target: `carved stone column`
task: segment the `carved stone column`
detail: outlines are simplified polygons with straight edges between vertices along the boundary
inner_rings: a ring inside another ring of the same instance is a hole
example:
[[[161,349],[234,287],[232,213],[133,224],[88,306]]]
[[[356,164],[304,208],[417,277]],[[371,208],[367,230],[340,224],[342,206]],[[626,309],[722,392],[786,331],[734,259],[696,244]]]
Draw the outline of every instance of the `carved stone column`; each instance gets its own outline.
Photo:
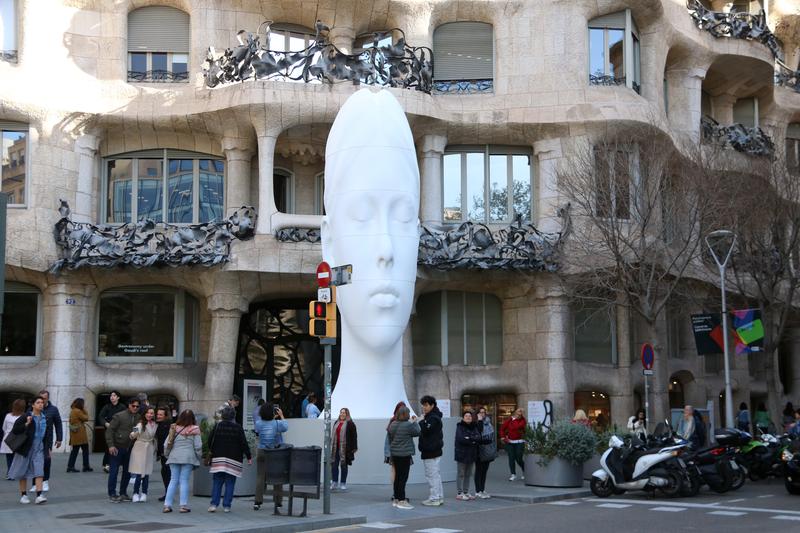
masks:
[[[261,234],[272,234],[271,217],[278,212],[274,197],[274,180],[273,171],[274,167],[275,147],[280,131],[273,129],[267,129],[262,132],[258,132],[257,140],[258,144],[259,174],[259,192],[258,219],[256,233]]]
[[[215,408],[228,399],[233,392],[237,343],[241,316],[248,310],[248,300],[239,294],[220,293],[210,296],[208,300],[208,308],[211,314],[210,336],[205,381],[205,391],[202,408],[204,412],[212,414]]]
[[[331,29],[328,35],[329,41],[342,52],[348,54],[352,53],[355,36],[355,32],[353,28],[349,27],[342,27],[336,26]]]
[[[548,139],[535,142],[533,146],[534,155],[538,163],[538,167],[534,173],[534,181],[538,186],[531,191],[531,197],[534,202],[533,209],[537,228],[545,232],[554,232],[560,230],[561,223],[558,217],[559,201],[557,170],[558,160],[563,157],[561,139]]]
[[[699,139],[701,117],[702,119],[702,84],[706,74],[706,69],[674,69],[666,72],[667,84],[667,111],[670,122],[675,130],[681,131],[695,139]]]
[[[439,225],[442,223],[443,191],[442,157],[447,143],[447,137],[443,135],[434,135],[430,134],[424,136],[421,143],[420,182],[421,191],[420,218],[423,224]]]
[[[225,201],[226,207],[226,216],[231,216],[234,211],[244,205],[252,205],[249,192],[250,188],[250,173],[253,150],[249,143],[243,139],[225,137],[222,141],[222,148],[226,157],[227,177]]]
[[[93,285],[64,283],[52,284],[46,288],[43,295],[43,315],[42,358],[48,361],[46,381],[42,381],[42,388],[46,388],[50,393],[50,400],[61,411],[64,427],[64,446],[55,451],[64,451],[68,440],[67,415],[71,402],[77,397],[83,397],[89,409],[94,405],[94,392],[87,387],[86,369],[87,359],[95,355],[89,353],[94,345],[92,318],[95,316],[92,305],[95,288]]]
[[[97,167],[96,156],[99,146],[100,140],[96,135],[84,134],[76,139],[75,146],[78,157],[78,170],[75,203],[72,207],[72,219],[76,222],[95,222],[99,212],[97,203],[99,187],[97,185]]]

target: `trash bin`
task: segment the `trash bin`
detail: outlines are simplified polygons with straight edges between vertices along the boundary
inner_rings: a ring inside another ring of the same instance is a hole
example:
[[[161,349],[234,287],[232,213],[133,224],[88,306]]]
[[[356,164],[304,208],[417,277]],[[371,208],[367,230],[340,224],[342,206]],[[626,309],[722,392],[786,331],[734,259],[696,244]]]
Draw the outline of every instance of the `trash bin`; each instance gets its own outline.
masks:
[[[291,466],[289,474],[289,502],[288,513],[292,516],[293,508],[293,497],[303,497],[303,511],[299,516],[303,517],[307,515],[307,498],[320,499],[321,456],[322,450],[319,446],[309,446],[307,447],[295,447],[291,449]],[[305,487],[302,489],[296,489],[297,486]]]

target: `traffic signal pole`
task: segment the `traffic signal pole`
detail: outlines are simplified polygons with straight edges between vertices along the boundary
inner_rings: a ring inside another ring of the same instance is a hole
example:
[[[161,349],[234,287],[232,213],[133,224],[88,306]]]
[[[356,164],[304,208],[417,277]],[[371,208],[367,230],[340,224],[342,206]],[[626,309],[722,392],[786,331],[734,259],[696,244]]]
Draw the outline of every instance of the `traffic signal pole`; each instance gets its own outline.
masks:
[[[331,454],[331,414],[332,364],[332,347],[336,342],[336,338],[323,338],[319,340],[324,347],[324,391],[325,395],[324,402],[324,443],[323,452],[324,456],[323,495],[323,514],[331,514],[331,479],[332,475]]]

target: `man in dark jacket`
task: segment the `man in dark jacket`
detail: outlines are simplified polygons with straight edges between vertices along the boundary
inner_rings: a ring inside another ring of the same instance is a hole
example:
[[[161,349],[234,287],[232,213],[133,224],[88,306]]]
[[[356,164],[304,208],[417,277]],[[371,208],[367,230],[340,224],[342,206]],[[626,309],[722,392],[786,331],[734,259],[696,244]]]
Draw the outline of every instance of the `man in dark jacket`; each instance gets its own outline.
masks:
[[[51,451],[53,446],[54,430],[56,435],[55,448],[60,448],[63,441],[63,425],[59,410],[55,405],[49,402],[49,392],[43,389],[39,394],[45,401],[45,405],[42,412],[46,418],[46,431],[44,441],[44,466],[43,491],[48,491],[51,466]]]
[[[424,466],[426,479],[430,488],[430,497],[421,503],[426,506],[439,506],[443,504],[443,490],[440,469],[440,463],[443,447],[443,435],[442,414],[436,404],[436,399],[430,395],[422,396],[420,401],[424,416],[419,422],[420,432],[418,447],[420,451]]]
[[[106,431],[107,431],[113,416],[119,412],[126,410],[126,406],[120,401],[121,397],[120,393],[113,389],[110,394],[110,403],[103,406],[98,415],[98,424],[104,427]],[[109,473],[110,456],[107,450],[105,451],[103,459],[103,468],[106,473]]]
[[[129,401],[127,410],[120,412],[113,416],[105,435],[106,442],[110,456],[110,469],[108,483],[108,494],[112,503],[118,503],[122,501],[132,501],[127,492],[130,476],[128,469],[129,465],[130,449],[132,445],[130,434],[140,418],[138,412],[140,403],[138,399],[134,397]],[[122,469],[122,476],[120,484],[120,495],[116,494],[116,482],[120,465]]]

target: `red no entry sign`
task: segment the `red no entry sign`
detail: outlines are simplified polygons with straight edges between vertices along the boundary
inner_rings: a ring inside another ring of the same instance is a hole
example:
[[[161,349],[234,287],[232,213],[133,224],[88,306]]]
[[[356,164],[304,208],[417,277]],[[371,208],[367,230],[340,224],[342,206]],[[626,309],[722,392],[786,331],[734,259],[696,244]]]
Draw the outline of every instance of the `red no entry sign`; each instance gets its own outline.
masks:
[[[642,345],[641,357],[643,368],[646,370],[651,370],[654,364],[655,356],[654,348],[650,343],[646,343]]]
[[[331,268],[328,263],[323,261],[318,265],[316,273],[317,273],[317,280],[319,288],[326,288],[330,286],[331,280]]]

